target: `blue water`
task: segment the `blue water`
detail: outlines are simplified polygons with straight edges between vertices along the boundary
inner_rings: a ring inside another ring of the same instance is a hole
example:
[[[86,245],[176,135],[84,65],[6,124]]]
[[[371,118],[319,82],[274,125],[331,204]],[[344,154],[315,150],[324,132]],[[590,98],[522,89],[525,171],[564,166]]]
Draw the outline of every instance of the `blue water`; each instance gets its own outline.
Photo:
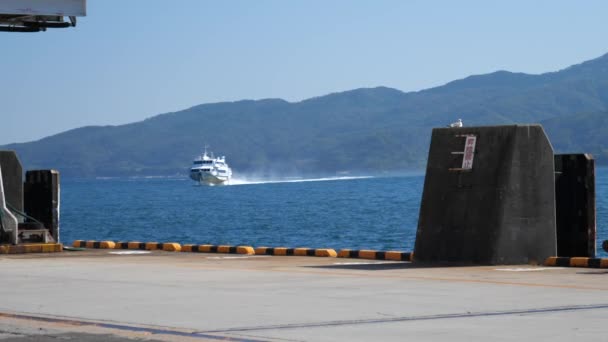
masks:
[[[240,182],[236,185],[210,187],[196,185],[188,179],[168,179],[164,178],[134,179],[64,180],[62,184],[61,231],[63,243],[70,243],[74,240],[146,241],[264,246],[309,247],[313,248],[401,250],[413,250],[424,176],[420,174],[404,177],[275,182]],[[606,256],[599,244],[608,237],[608,199],[608,168],[597,170],[596,188],[597,192],[598,254]]]

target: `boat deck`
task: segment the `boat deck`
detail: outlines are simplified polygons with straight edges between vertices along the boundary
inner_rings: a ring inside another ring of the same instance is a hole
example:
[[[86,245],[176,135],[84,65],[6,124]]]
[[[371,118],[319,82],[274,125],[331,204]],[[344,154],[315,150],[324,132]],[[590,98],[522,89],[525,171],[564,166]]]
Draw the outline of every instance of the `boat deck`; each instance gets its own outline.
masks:
[[[143,253],[139,251],[111,250],[88,250],[49,254],[0,255],[0,264],[3,295],[0,304],[0,341],[38,341],[42,338],[62,338],[83,341],[125,341],[131,339],[170,341],[368,341],[373,340],[460,341],[491,340],[496,341],[537,340],[570,341],[574,340],[605,341],[608,333],[604,318],[608,316],[608,271],[604,269],[521,266],[469,267],[422,267],[406,262],[287,256],[230,255],[152,251],[145,254],[109,254],[114,253]]]

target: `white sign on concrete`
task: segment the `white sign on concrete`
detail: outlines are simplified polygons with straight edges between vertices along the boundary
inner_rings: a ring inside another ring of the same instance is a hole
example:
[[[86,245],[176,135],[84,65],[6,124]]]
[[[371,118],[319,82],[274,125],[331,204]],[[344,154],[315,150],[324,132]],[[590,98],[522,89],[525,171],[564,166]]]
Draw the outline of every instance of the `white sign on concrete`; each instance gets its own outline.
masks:
[[[465,143],[464,158],[463,156],[462,169],[464,170],[468,170],[472,169],[476,142],[476,136],[472,135],[467,135],[466,138]]]

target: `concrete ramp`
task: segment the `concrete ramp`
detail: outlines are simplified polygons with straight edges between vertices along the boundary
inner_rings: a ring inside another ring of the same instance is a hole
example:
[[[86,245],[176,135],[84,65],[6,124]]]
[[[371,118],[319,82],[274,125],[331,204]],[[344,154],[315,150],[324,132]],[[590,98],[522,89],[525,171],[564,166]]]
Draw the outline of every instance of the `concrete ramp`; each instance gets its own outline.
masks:
[[[433,129],[413,258],[418,262],[445,262],[483,264],[508,264],[541,263],[548,257],[556,255],[556,228],[554,166],[553,148],[540,125],[515,125],[507,126],[448,128]]]

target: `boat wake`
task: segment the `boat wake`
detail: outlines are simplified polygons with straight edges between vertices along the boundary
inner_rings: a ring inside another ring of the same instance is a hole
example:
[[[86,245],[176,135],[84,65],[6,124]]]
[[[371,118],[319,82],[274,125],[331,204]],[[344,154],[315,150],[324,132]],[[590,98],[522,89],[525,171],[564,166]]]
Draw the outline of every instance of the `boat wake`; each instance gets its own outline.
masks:
[[[261,184],[284,183],[314,182],[329,181],[353,180],[358,179],[362,179],[373,178],[373,176],[345,176],[341,177],[336,177],[314,178],[298,178],[276,179],[267,179],[261,180],[241,178],[232,178],[229,185],[242,185]]]

